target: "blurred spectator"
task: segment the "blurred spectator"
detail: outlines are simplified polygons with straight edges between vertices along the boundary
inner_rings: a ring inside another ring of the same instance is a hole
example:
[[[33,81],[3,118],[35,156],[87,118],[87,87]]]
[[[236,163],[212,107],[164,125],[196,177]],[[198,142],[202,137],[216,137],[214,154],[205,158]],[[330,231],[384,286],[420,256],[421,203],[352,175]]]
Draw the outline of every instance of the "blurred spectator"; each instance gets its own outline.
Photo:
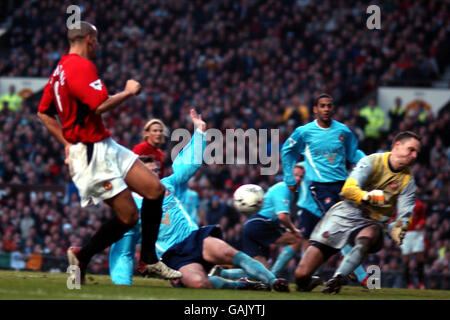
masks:
[[[389,110],[390,126],[390,131],[395,132],[399,131],[398,130],[399,123],[402,122],[405,116],[405,110],[403,106],[402,105],[402,100],[400,97],[396,97],[398,98],[395,98],[395,105]]]
[[[363,146],[367,154],[374,153],[377,149],[379,140],[382,134],[382,130],[385,124],[385,114],[384,110],[375,104],[375,99],[370,98],[367,106],[363,107],[360,111],[360,115],[365,118],[367,122],[364,128],[365,140],[365,145]]]
[[[21,96],[16,93],[16,89],[14,85],[10,85],[9,90],[9,91],[1,96],[0,97],[0,111],[2,111],[5,107],[5,103],[6,105],[8,110],[10,110],[14,112],[16,112],[20,109],[22,101],[23,100]]]

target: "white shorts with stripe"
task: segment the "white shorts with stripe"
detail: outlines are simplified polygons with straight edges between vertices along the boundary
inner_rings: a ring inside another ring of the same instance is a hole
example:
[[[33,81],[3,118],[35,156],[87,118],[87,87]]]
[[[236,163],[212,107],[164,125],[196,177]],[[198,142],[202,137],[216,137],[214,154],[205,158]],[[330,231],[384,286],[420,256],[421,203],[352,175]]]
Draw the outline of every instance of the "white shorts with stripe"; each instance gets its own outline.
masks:
[[[103,200],[110,199],[124,190],[128,187],[124,180],[128,172],[138,157],[130,150],[118,144],[110,137],[93,144],[93,150],[90,162],[88,164],[88,148],[86,144],[82,143],[78,143],[71,146],[69,152],[69,169],[71,177],[79,192],[81,199],[81,206],[84,207],[97,204]]]
[[[425,250],[424,235],[422,231],[412,230],[407,232],[406,231],[405,237],[403,240],[402,245],[400,246],[403,255],[407,255],[417,253],[424,252]]]

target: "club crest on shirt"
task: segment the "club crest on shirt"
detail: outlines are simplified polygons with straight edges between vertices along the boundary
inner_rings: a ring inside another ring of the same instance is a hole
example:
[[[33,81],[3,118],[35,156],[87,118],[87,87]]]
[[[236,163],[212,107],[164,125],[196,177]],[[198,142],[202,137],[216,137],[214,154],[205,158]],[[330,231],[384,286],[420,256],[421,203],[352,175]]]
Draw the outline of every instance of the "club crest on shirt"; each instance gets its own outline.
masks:
[[[110,191],[112,188],[112,184],[108,181],[106,182],[104,182],[103,186],[106,191]]]
[[[166,189],[165,193],[165,197],[166,197],[170,195],[170,191]]]
[[[344,142],[345,138],[344,140],[344,135],[342,134],[339,135],[339,140],[342,142]]]
[[[327,231],[325,231],[322,235],[323,238],[328,239],[330,235],[331,234]]]
[[[332,153],[334,154],[330,157],[329,155],[326,155],[327,158],[330,163],[333,164],[336,156],[336,153]]]

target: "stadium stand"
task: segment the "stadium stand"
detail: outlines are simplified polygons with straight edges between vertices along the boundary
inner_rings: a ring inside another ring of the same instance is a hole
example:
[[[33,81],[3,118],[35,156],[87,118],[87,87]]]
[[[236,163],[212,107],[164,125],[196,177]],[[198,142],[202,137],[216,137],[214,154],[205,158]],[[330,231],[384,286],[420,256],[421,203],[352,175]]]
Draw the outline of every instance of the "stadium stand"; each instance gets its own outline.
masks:
[[[365,27],[365,1],[268,1],[246,0],[235,1],[127,0],[122,1],[106,0],[102,1],[79,1],[82,19],[97,24],[101,49],[96,64],[109,92],[115,93],[128,78],[139,80],[143,86],[141,95],[105,116],[107,126],[120,143],[129,148],[140,142],[141,127],[151,117],[160,117],[171,130],[193,127],[182,115],[193,105],[211,127],[221,129],[280,129],[280,146],[296,127],[312,120],[312,98],[323,91],[333,95],[337,109],[336,119],[345,122],[356,134],[365,150],[364,120],[358,114],[380,85],[430,87],[448,71],[450,52],[449,4],[445,1],[383,1],[382,30],[368,33]],[[83,243],[112,213],[108,207],[80,208],[76,191],[64,162],[64,150],[39,122],[36,115],[40,93],[24,100],[17,112],[1,106],[0,117],[0,268],[65,271],[65,251],[68,246]],[[426,205],[426,272],[428,288],[450,289],[450,221],[449,214],[450,108],[448,103],[438,114],[407,113],[399,120],[399,129],[417,131],[424,140],[423,150],[413,169],[419,189],[417,195]],[[0,38],[0,77],[48,77],[59,59],[68,49],[65,33],[66,8],[71,1],[44,0],[40,1],[25,0],[0,3],[0,27],[6,31]],[[262,165],[213,165],[203,167],[189,183],[201,197],[201,209],[208,215],[213,199],[219,199],[219,216],[209,218],[222,224],[227,240],[239,247],[239,235],[244,219],[230,206],[233,190],[245,183],[257,183],[265,189],[282,178],[282,173],[266,176],[259,174]],[[400,250],[387,238],[384,249],[371,257],[367,264],[379,264],[386,275],[385,286],[402,287]],[[393,128],[387,128],[376,142],[376,150],[386,150],[393,136]],[[97,256],[91,266],[92,272],[105,272],[108,266],[106,253]],[[166,167],[170,168],[171,143],[166,144]],[[333,269],[338,261],[336,257],[327,267]]]

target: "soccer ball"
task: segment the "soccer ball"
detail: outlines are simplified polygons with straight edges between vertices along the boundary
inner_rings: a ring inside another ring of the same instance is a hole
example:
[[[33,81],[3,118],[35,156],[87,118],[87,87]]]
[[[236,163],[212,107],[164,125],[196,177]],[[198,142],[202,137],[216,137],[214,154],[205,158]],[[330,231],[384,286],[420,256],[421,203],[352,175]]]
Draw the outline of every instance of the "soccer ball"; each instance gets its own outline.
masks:
[[[263,204],[264,196],[264,190],[260,186],[253,184],[246,184],[241,186],[234,192],[233,199],[233,204],[236,209],[241,213],[245,215],[250,215],[258,212],[261,208]]]

